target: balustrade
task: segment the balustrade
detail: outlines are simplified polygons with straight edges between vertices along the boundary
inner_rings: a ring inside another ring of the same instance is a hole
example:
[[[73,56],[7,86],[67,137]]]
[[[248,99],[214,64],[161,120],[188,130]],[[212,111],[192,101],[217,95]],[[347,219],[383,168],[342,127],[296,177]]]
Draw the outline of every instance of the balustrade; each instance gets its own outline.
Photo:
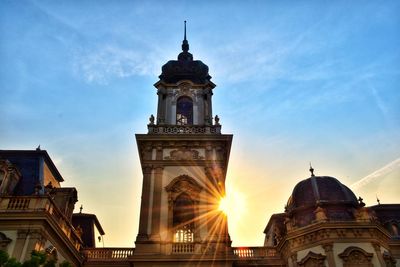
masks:
[[[192,243],[173,243],[172,246],[172,253],[176,254],[180,254],[193,253],[194,251],[194,244]]]
[[[277,253],[275,248],[271,247],[235,247],[237,248],[233,248],[233,252],[237,257],[246,259],[249,258],[258,258],[273,257],[277,256]]]
[[[75,232],[72,224],[58,208],[50,197],[43,195],[33,196],[21,196],[17,197],[11,196],[6,196],[0,197],[0,212],[34,212],[43,211],[50,215],[50,219],[54,220],[67,237],[73,244],[76,249],[79,250],[81,245],[80,239]]]
[[[86,257],[87,261],[108,260],[114,260],[118,259],[123,260],[133,255],[134,251],[134,248],[94,248],[90,249],[84,249],[83,252]]]
[[[219,125],[148,125],[148,133],[151,134],[220,134],[221,132],[221,126]]]
[[[30,200],[30,198],[24,198],[16,197],[14,198],[10,198],[7,206],[7,210],[24,210],[29,208]]]

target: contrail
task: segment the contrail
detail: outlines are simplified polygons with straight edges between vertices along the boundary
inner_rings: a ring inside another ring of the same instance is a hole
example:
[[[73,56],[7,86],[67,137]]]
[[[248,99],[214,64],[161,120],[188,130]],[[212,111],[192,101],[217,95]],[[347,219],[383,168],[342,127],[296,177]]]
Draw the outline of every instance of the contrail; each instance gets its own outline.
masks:
[[[358,181],[354,183],[350,186],[353,189],[357,189],[366,185],[377,178],[381,177],[386,174],[394,170],[395,169],[400,167],[400,158],[397,159],[391,162],[383,167],[368,175]]]

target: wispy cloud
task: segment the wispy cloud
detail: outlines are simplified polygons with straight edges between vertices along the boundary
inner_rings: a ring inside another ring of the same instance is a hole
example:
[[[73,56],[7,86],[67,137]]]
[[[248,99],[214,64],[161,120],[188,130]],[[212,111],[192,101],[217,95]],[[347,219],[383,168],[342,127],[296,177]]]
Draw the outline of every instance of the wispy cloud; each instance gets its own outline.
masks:
[[[399,168],[400,168],[400,158],[397,158],[397,159],[393,161],[381,168],[368,175],[354,183],[350,186],[352,189],[358,189],[363,187],[375,180],[379,178],[381,178],[391,172]]]
[[[111,80],[115,78],[123,78],[138,75],[136,76],[151,75],[156,75],[159,70],[159,66],[157,61],[151,55],[130,49],[125,49],[117,46],[109,45],[104,46],[89,52],[88,51],[76,53],[76,55],[73,66],[75,75],[82,78],[89,83],[107,84]]]

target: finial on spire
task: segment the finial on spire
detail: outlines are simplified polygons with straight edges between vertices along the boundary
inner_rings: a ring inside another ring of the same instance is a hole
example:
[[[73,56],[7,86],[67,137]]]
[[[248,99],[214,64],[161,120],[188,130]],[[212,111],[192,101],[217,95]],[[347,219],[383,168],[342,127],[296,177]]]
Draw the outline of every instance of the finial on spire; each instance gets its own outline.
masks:
[[[310,170],[311,174],[312,177],[316,175],[314,175],[314,170],[311,164],[311,161],[310,163],[310,167],[309,172]]]
[[[184,52],[188,52],[189,50],[189,46],[188,42],[186,38],[186,19],[184,22],[184,39],[182,43],[182,51]]]
[[[186,19],[184,22],[184,40],[186,40]]]

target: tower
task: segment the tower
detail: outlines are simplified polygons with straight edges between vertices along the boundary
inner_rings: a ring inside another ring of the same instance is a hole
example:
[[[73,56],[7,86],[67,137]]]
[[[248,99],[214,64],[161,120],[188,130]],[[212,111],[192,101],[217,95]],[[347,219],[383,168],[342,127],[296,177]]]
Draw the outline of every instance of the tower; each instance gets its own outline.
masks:
[[[151,115],[147,134],[136,134],[136,138],[143,175],[143,181],[139,228],[134,256],[135,264],[145,264],[157,258],[171,262],[172,267],[190,261],[206,266],[226,266],[230,265],[231,241],[228,233],[226,216],[218,208],[219,201],[225,194],[225,181],[231,144],[233,136],[222,134],[218,116],[212,117],[212,97],[215,86],[208,72],[208,66],[198,60],[193,60],[193,56],[189,51],[189,44],[186,38],[186,21],[181,53],[176,60],[170,60],[162,68],[162,72],[154,86],[157,90],[158,100],[157,117]]]

